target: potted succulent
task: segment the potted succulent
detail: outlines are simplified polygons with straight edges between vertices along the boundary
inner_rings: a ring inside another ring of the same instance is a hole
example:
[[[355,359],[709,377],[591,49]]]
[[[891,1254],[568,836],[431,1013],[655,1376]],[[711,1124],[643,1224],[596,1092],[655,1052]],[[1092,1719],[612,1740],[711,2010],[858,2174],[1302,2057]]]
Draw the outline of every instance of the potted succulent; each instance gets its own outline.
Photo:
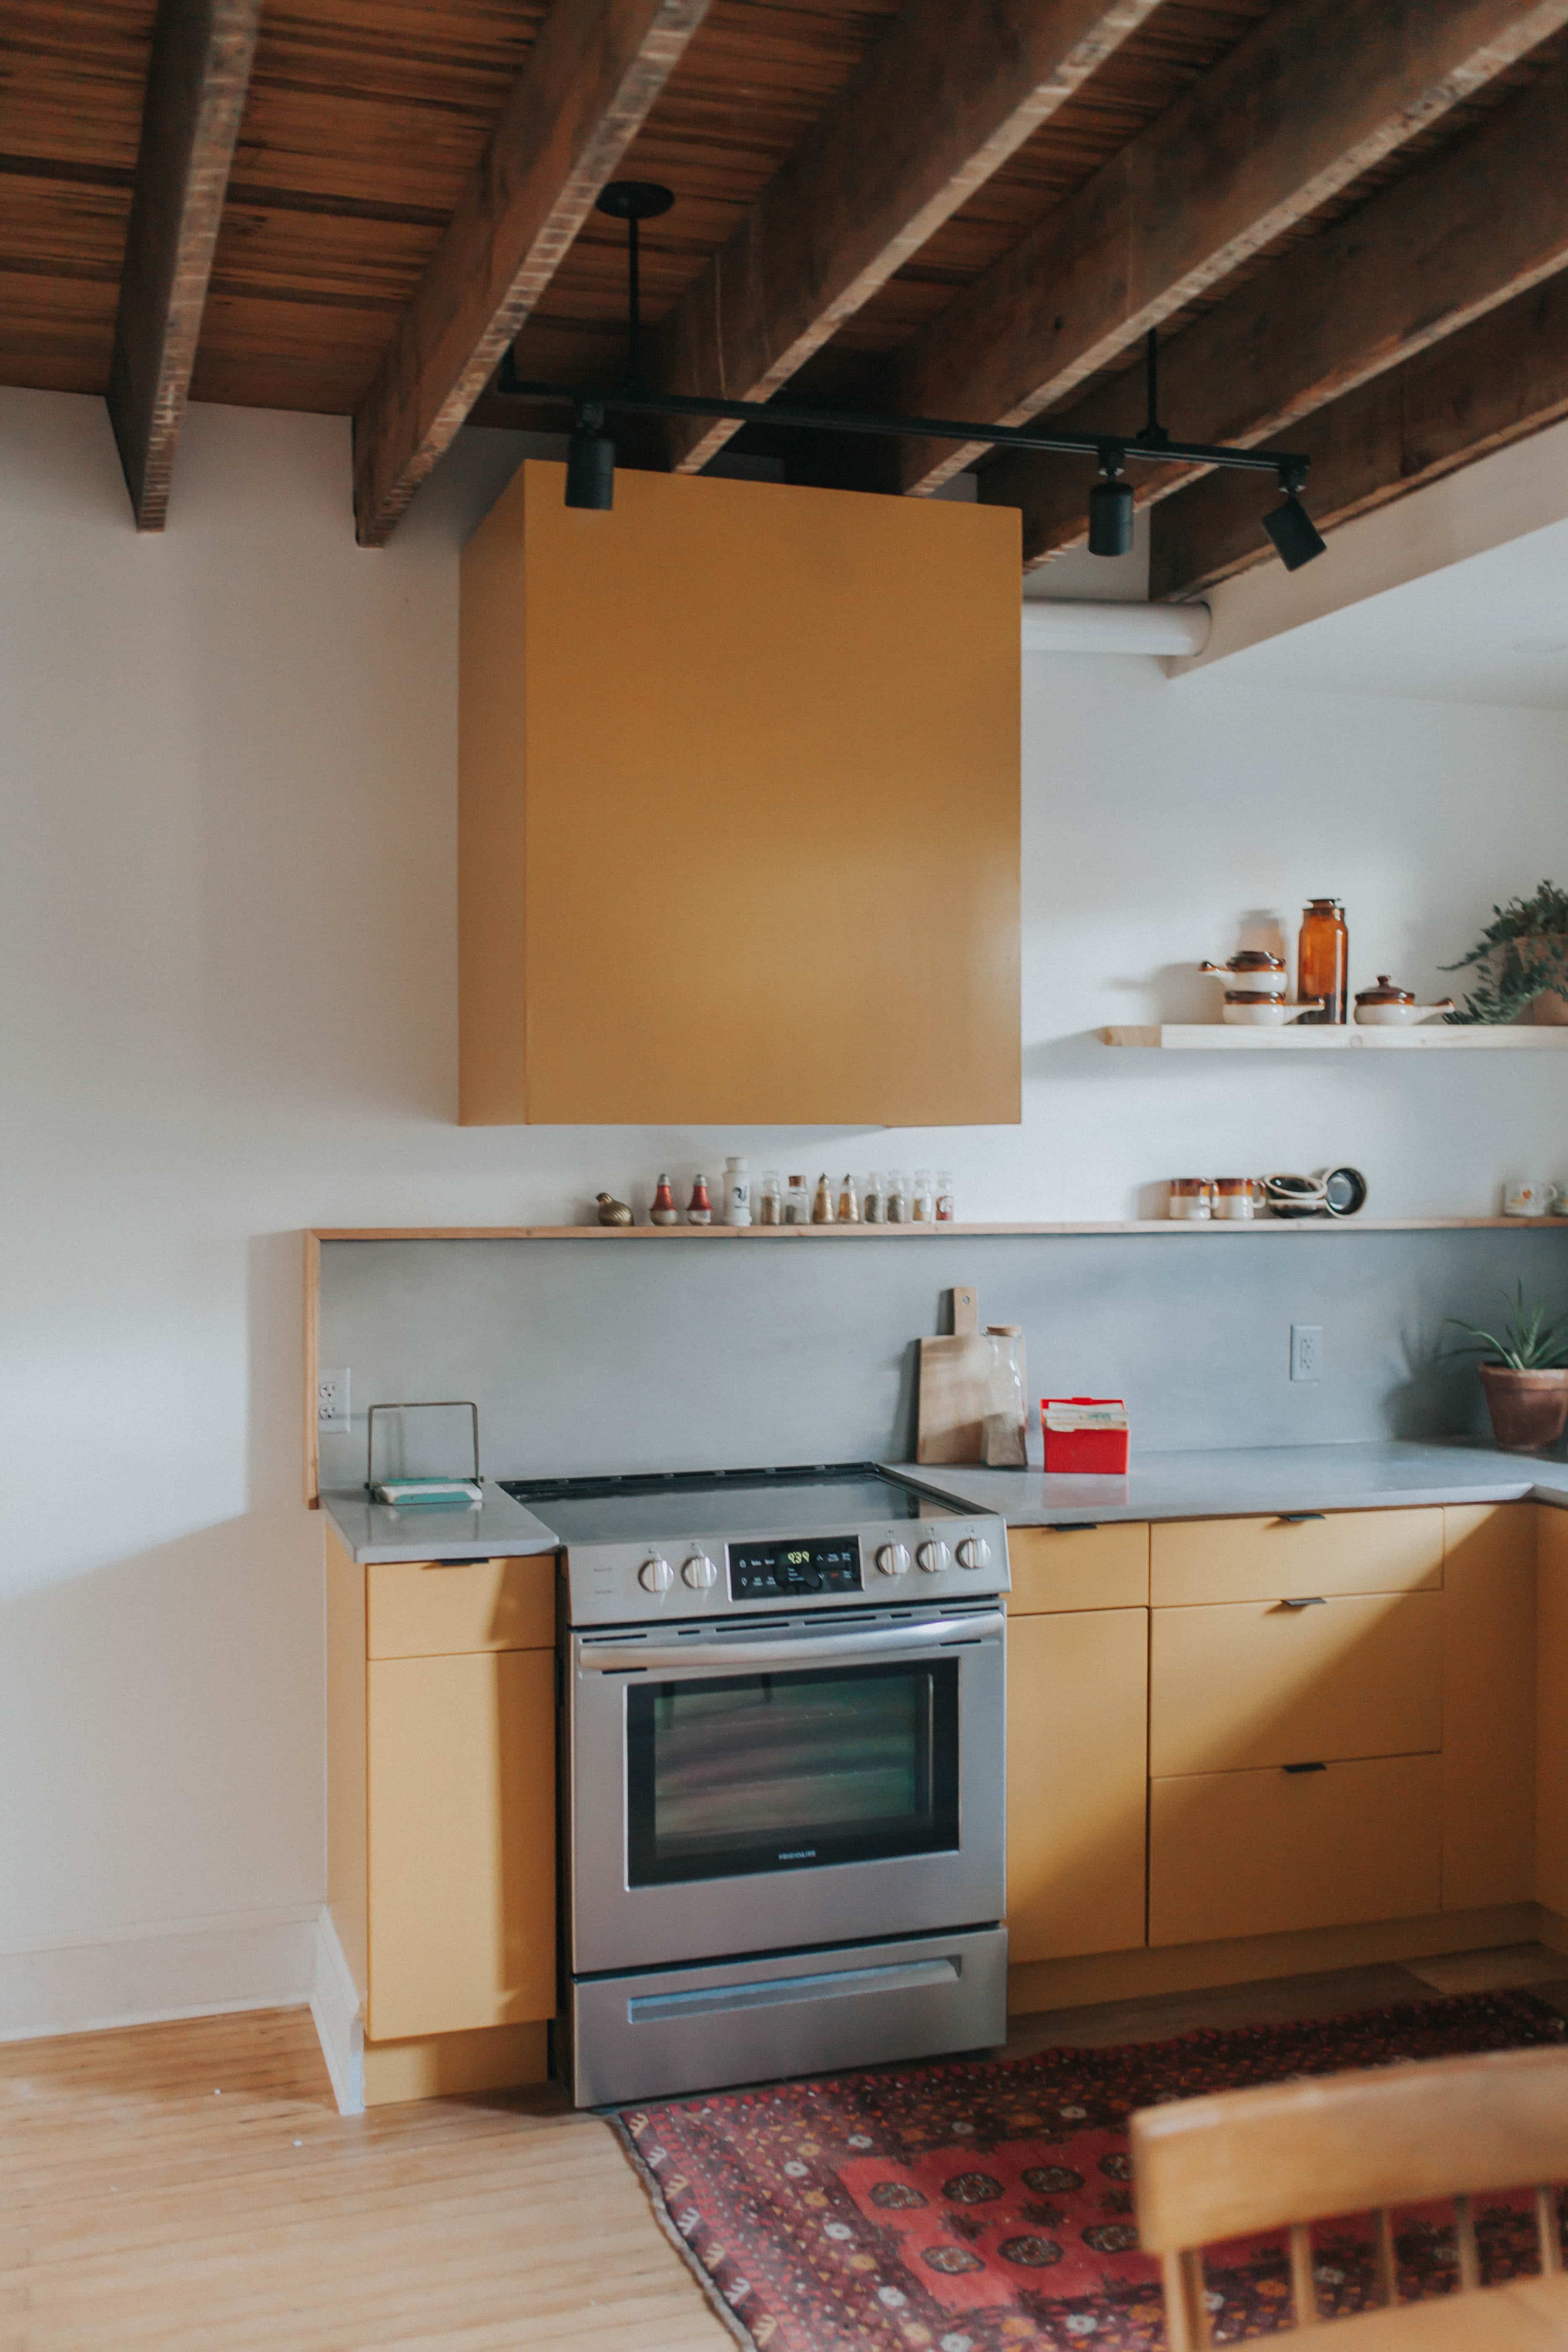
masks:
[[[1478,985],[1460,1009],[1447,1014],[1447,1022],[1458,1024],[1502,1024],[1530,1016],[1536,1024],[1568,1024],[1568,893],[1544,880],[1534,894],[1493,909],[1494,919],[1474,948],[1455,963],[1441,969],[1453,971],[1478,966]]]
[[[1546,1307],[1540,1300],[1527,1308],[1521,1280],[1500,1337],[1454,1318],[1445,1318],[1470,1335],[1468,1343],[1448,1352],[1482,1355],[1479,1370],[1497,1445],[1510,1451],[1542,1451],[1557,1441],[1568,1422],[1568,1348],[1564,1319],[1550,1322]]]

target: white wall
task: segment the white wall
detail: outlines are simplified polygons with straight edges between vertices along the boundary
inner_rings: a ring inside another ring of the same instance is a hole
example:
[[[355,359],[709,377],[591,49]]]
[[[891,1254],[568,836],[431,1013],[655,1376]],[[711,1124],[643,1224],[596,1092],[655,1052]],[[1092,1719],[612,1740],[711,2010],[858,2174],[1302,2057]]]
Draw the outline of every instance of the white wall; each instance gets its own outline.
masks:
[[[0,955],[4,955],[4,1311],[0,1357],[0,2031],[291,1990],[322,1882],[321,1531],[300,1504],[300,1228],[313,1223],[458,1223],[567,1218],[604,1184],[623,1192],[748,1146],[757,1165],[950,1164],[971,1216],[1122,1215],[1166,1173],[1355,1160],[1370,1174],[1375,1211],[1484,1209],[1505,1170],[1558,1162],[1566,1073],[1510,1057],[1244,1066],[1107,1053],[1087,1033],[1193,1001],[1185,968],[1232,945],[1239,915],[1331,889],[1349,900],[1357,977],[1387,967],[1426,985],[1439,955],[1469,940],[1495,897],[1563,872],[1563,717],[1256,691],[1221,667],[1171,685],[1153,663],[1032,661],[1026,686],[1026,1118],[1021,1129],[888,1138],[458,1129],[455,1125],[454,775],[457,546],[512,460],[500,436],[473,434],[384,553],[353,547],[345,422],[196,408],[186,428],[167,534],[135,538],[100,403],[0,392]],[[92,1948],[120,1937],[131,1959],[98,1967]],[[672,985],[689,943],[668,943]]]

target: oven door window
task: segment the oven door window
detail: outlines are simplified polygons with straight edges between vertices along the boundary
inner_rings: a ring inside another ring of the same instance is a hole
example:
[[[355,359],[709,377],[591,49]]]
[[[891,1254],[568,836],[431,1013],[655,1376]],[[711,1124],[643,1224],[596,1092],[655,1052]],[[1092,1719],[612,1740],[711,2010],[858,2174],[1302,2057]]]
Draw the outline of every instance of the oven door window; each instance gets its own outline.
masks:
[[[704,1678],[627,1686],[628,1885],[638,1887],[954,1850],[959,1845],[958,1659]]]

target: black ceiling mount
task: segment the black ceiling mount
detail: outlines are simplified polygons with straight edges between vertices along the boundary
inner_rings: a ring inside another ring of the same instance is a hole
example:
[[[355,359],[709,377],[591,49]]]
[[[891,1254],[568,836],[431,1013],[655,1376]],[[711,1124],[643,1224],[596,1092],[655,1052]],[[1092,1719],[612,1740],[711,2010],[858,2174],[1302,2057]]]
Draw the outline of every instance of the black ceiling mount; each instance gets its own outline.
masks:
[[[607,184],[595,200],[595,209],[614,218],[633,222],[661,216],[671,208],[675,201],[674,191],[656,183],[625,179]]]
[[[627,224],[628,308],[627,365],[621,387],[614,391],[521,379],[510,344],[503,355],[495,387],[503,395],[529,403],[569,404],[575,418],[567,477],[566,505],[606,510],[613,503],[614,445],[602,432],[605,412],[727,419],[742,423],[897,438],[931,439],[1095,458],[1102,477],[1090,496],[1089,549],[1106,556],[1124,553],[1131,543],[1134,495],[1122,477],[1128,459],[1271,473],[1285,494],[1285,503],[1264,519],[1264,527],[1288,568],[1295,569],[1326,550],[1299,498],[1311,461],[1302,452],[1176,442],[1159,421],[1158,331],[1145,335],[1146,422],[1135,435],[1053,433],[1047,425],[1011,426],[809,406],[775,399],[764,402],[665,394],[648,388],[642,368],[638,224],[666,214],[675,203],[674,192],[658,183],[628,180],[607,183],[595,200],[597,210]]]

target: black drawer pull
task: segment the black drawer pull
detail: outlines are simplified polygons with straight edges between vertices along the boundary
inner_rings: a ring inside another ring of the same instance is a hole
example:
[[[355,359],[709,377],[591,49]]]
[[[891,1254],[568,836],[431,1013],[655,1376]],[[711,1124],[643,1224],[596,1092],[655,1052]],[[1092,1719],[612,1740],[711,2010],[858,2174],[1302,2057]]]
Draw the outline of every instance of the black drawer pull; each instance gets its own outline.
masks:
[[[1096,1531],[1100,1523],[1089,1522],[1072,1522],[1070,1523],[1044,1523],[1047,1531],[1067,1533]]]
[[[1282,1598],[1279,1605],[1289,1611],[1301,1611],[1316,1605],[1326,1605],[1325,1596],[1303,1596],[1301,1597]]]
[[[1279,1515],[1279,1523],[1288,1525],[1299,1525],[1325,1519],[1326,1514],[1320,1512],[1302,1512],[1299,1513]]]
[[[1281,1767],[1285,1773],[1293,1776],[1319,1773],[1326,1770],[1326,1764],[1321,1761],[1303,1762],[1288,1764]]]

